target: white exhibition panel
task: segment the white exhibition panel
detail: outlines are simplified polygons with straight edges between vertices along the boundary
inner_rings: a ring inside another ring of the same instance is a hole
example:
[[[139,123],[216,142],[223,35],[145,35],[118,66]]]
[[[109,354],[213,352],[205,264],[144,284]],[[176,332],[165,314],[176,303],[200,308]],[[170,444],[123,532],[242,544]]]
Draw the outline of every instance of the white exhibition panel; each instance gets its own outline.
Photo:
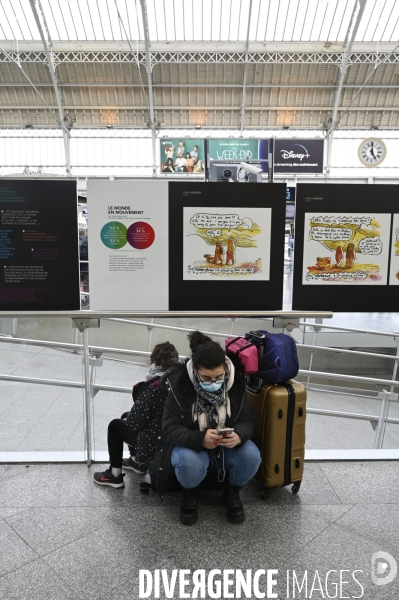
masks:
[[[169,310],[168,290],[168,181],[140,180],[110,181],[88,180],[87,187],[89,229],[90,289],[90,306],[92,310]]]

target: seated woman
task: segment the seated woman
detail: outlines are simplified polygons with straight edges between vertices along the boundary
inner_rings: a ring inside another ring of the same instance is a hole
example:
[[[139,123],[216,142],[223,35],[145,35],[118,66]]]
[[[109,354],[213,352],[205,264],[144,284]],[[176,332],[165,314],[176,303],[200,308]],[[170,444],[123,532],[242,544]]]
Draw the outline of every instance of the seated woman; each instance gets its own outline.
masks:
[[[125,418],[115,419],[108,424],[108,448],[110,459],[110,466],[106,471],[94,473],[94,482],[100,485],[104,485],[116,488],[124,487],[122,468],[134,471],[140,475],[147,471],[148,463],[152,461],[158,439],[160,435],[164,405],[168,392],[165,386],[165,380],[175,367],[179,360],[178,353],[174,345],[167,342],[155,346],[150,358],[151,364],[147,380],[135,385],[132,392],[134,403],[129,413],[124,413]],[[129,445],[130,452],[135,454],[135,458],[122,460],[124,441]]]
[[[239,491],[257,472],[261,460],[259,450],[250,440],[254,425],[253,414],[247,399],[243,374],[236,372],[234,366],[219,344],[197,331],[189,334],[192,357],[185,365],[180,365],[168,380],[170,389],[165,405],[162,427],[161,451],[165,459],[160,460],[157,466],[162,481],[157,483],[159,494],[164,495],[170,465],[174,466],[176,477],[184,489],[180,513],[180,522],[185,525],[193,525],[197,520],[197,504],[198,486],[208,473],[216,473],[220,481],[224,480],[224,502],[227,508],[227,519],[233,523],[243,523],[245,515]],[[219,433],[218,429],[231,428],[230,433]],[[155,465],[159,455],[154,460]]]

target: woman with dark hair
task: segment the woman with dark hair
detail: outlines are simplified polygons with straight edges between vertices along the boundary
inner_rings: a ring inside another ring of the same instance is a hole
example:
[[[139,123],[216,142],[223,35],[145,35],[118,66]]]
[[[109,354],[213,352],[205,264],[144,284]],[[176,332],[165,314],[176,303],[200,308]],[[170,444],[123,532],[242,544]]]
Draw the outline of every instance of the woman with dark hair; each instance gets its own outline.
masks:
[[[161,429],[164,404],[168,393],[165,384],[166,379],[173,371],[179,359],[175,346],[168,342],[164,342],[155,346],[150,358],[150,368],[146,381],[135,384],[132,394],[134,402],[132,409],[128,413],[124,413],[120,419],[115,419],[108,424],[108,446],[110,461],[110,466],[106,471],[93,473],[95,483],[116,488],[124,487],[122,467],[126,470],[132,470],[138,474],[144,474],[153,458]],[[123,442],[128,444],[131,455],[129,459],[123,459]]]
[[[163,172],[169,172],[173,173],[175,172],[173,160],[172,158],[167,158],[165,165],[162,171]]]
[[[220,482],[224,480],[224,502],[227,508],[227,519],[233,523],[243,523],[245,515],[239,491],[257,472],[261,460],[259,450],[250,440],[254,425],[254,418],[246,396],[244,375],[235,371],[234,366],[220,345],[201,333],[197,331],[189,334],[192,357],[186,364],[180,366],[168,379],[170,389],[165,405],[162,426],[162,446],[159,450],[163,458],[157,463],[159,479],[157,486],[162,497],[165,491],[170,465],[174,466],[176,477],[184,490],[180,513],[180,522],[185,525],[193,525],[197,520],[197,506],[198,486],[208,473],[216,473]]]

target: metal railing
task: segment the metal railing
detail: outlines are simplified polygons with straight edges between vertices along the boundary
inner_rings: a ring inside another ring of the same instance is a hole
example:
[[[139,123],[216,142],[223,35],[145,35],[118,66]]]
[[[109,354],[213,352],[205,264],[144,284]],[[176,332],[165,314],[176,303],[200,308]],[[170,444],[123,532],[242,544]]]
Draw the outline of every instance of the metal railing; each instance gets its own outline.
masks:
[[[57,312],[53,313],[0,313],[0,317],[10,317],[14,320],[20,317],[66,317],[71,318],[76,328],[82,335],[82,345],[62,342],[54,342],[13,337],[2,337],[1,342],[13,344],[28,344],[36,346],[50,347],[68,351],[77,352],[83,347],[85,427],[85,454],[88,465],[92,460],[92,405],[95,395],[100,391],[110,391],[131,394],[131,388],[95,383],[96,367],[100,365],[105,353],[118,354],[124,356],[138,356],[146,358],[150,357],[150,344],[152,329],[157,328],[182,332],[190,332],[196,329],[153,322],[155,318],[182,317],[210,318],[221,317],[231,319],[231,332],[202,331],[209,335],[225,338],[231,336],[235,320],[239,318],[258,318],[272,320],[274,326],[281,329],[282,325],[289,333],[299,325],[313,328],[315,334],[323,328],[397,337],[394,333],[328,326],[320,323],[312,323],[301,321],[301,317],[318,319],[332,317],[331,313],[306,313],[297,311],[253,312],[237,312],[229,314],[219,312],[161,313],[137,312],[112,314],[108,312],[82,311],[78,313]],[[364,384],[381,388],[375,399],[382,403],[379,415],[327,410],[308,407],[307,412],[310,414],[370,421],[376,430],[374,448],[381,449],[387,424],[399,424],[399,419],[388,417],[390,401],[398,401],[399,395],[393,391],[399,387],[399,381],[395,381],[399,356],[365,352],[339,348],[298,343],[298,347],[307,349],[343,353],[351,355],[384,358],[394,362],[392,380],[341,374],[313,371],[311,362],[308,370],[301,369],[298,374],[308,378],[307,387],[311,376],[323,379]],[[114,322],[146,327],[148,331],[148,351],[135,350],[89,345],[87,331],[91,327],[99,327],[100,318]],[[78,388],[82,388],[82,382],[66,381],[8,375],[0,375],[0,380]],[[151,319],[138,322],[137,318]],[[13,336],[16,331],[13,320]]]

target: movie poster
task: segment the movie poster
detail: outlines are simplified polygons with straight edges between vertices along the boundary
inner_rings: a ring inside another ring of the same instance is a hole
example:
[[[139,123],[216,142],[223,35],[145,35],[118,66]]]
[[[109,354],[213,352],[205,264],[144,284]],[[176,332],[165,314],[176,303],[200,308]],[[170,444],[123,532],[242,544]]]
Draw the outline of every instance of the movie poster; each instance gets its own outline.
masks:
[[[389,285],[399,285],[399,214],[394,214],[393,217],[392,240],[391,255],[390,272]]]
[[[165,138],[160,140],[160,173],[167,175],[177,174],[178,175],[185,174],[189,175],[204,174],[205,170],[205,162],[204,139],[177,139]]]
[[[305,213],[305,221],[302,282],[305,285],[339,284],[376,285],[387,285],[391,214],[361,213]]]
[[[90,217],[89,255],[90,263],[90,306],[92,310],[168,310],[168,182],[131,180],[123,181],[104,181],[88,180],[88,210]]]
[[[194,281],[247,280],[268,281],[270,277],[270,260],[271,208],[236,208],[232,210],[216,207],[207,212],[202,207],[183,207],[183,234],[184,238],[183,249],[183,279]]]

